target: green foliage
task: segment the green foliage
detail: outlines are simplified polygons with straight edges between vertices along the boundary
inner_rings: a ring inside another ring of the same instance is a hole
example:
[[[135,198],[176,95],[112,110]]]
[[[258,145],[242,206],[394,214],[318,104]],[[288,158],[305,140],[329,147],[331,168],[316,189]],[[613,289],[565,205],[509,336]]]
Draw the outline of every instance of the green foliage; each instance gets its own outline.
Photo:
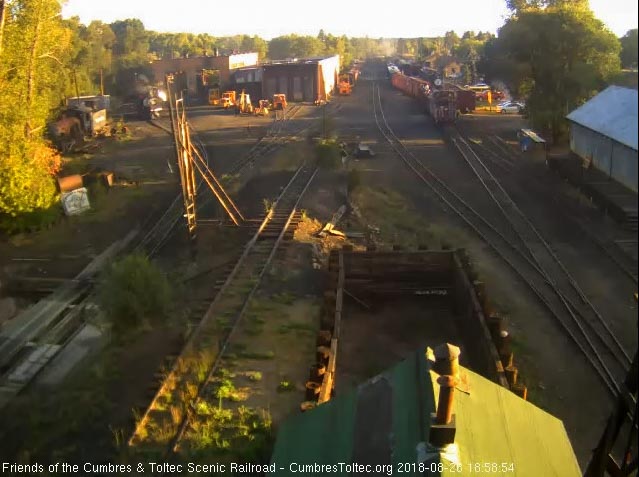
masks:
[[[169,314],[171,302],[171,289],[167,279],[160,270],[143,255],[139,254],[132,254],[111,265],[102,276],[99,288],[99,299],[100,305],[112,322],[116,332],[123,332],[140,326],[159,322]]]
[[[321,55],[324,51],[324,45],[320,39],[310,36],[301,36],[294,34],[272,38],[268,45],[268,54],[270,59],[300,58]]]
[[[316,157],[318,166],[324,169],[333,170],[338,168],[342,165],[339,145],[335,141],[329,140],[325,140],[316,146]]]
[[[58,102],[65,77],[59,65],[69,44],[70,32],[62,26],[57,16],[60,12],[59,2],[52,0],[41,0],[36,2],[15,1],[8,7],[0,54],[0,227],[11,232],[35,228],[46,225],[57,218],[56,191],[52,176],[60,167],[60,158],[42,138],[50,109]]]
[[[629,30],[620,40],[621,46],[621,52],[620,56],[622,65],[625,68],[636,68],[638,61],[638,29]]]
[[[294,385],[290,381],[284,380],[278,384],[277,391],[280,392],[289,392],[293,390],[294,390]]]
[[[529,5],[518,10],[499,31],[499,37],[485,46],[487,58],[482,66],[489,75],[505,80],[516,94],[530,90],[530,95],[527,102],[530,118],[534,126],[540,130],[550,132],[556,141],[565,133],[565,115],[588,99],[598,90],[605,86],[606,80],[619,71],[619,42],[592,13],[583,2],[570,2],[556,1],[548,3],[547,8],[542,9]]]

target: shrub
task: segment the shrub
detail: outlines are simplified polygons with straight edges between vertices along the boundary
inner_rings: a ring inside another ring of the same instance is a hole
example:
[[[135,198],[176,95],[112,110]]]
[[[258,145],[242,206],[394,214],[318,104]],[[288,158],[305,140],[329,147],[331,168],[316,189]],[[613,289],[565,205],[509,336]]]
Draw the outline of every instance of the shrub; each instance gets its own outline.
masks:
[[[341,158],[340,149],[337,143],[329,140],[324,140],[316,146],[316,157],[318,166],[324,169],[333,170],[338,168],[342,165]]]
[[[171,290],[168,281],[161,271],[142,254],[132,254],[113,264],[103,273],[99,287],[99,301],[102,308],[113,324],[116,331],[123,331],[157,322],[168,316],[171,302]]]

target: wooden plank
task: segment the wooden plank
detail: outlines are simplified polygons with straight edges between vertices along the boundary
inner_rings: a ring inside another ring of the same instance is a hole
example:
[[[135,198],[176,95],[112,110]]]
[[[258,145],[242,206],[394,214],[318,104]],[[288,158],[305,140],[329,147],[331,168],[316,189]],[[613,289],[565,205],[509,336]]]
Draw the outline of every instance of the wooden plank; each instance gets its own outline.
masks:
[[[331,343],[329,359],[320,390],[318,401],[319,404],[326,402],[330,400],[332,391],[334,386],[334,382],[336,367],[337,348],[338,342],[337,338],[332,338]]]
[[[61,313],[72,303],[88,292],[91,288],[89,282],[100,270],[109,261],[129,244],[138,235],[138,229],[133,229],[123,239],[116,241],[107,248],[79,273],[72,282],[62,285],[52,294],[32,306],[7,323],[0,333],[0,366],[6,365],[28,341],[32,340],[48,326]]]

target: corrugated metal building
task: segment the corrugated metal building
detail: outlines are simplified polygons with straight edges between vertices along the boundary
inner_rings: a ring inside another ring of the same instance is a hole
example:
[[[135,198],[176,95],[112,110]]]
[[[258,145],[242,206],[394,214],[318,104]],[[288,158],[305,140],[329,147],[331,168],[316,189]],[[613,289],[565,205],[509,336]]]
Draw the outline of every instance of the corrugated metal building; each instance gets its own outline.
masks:
[[[571,150],[585,161],[591,161],[593,166],[604,173],[637,193],[638,155],[638,94],[637,90],[616,86],[611,86],[571,113],[566,117],[570,122],[570,142]]]
[[[284,93],[289,101],[298,101],[313,102],[319,100],[326,100],[332,95],[337,83],[340,65],[340,59],[339,54],[331,57],[299,59],[283,61],[278,61],[263,65],[263,98],[272,98],[273,94]]]
[[[340,468],[339,463],[355,463],[370,467],[361,475],[395,475],[396,471],[406,476],[498,475],[580,477],[581,472],[563,422],[506,389],[461,366],[462,381],[468,384],[467,389],[454,391],[452,405],[456,429],[453,445],[440,449],[427,445],[432,434],[431,414],[437,409],[439,389],[438,378],[423,350],[418,350],[402,363],[356,388],[344,392],[316,408],[289,418],[280,425],[271,461],[275,466],[275,476],[301,475],[356,475],[345,467]]]
[[[257,65],[258,59],[258,54],[254,52],[237,54],[214,56],[195,57],[185,58],[163,59],[152,62],[150,66],[154,74],[156,81],[163,81],[166,74],[171,73],[182,72],[185,82],[186,89],[190,95],[202,95],[207,93],[204,89],[202,83],[202,73],[204,69],[219,72],[220,88],[225,89],[231,85],[231,76],[234,71],[240,68]]]

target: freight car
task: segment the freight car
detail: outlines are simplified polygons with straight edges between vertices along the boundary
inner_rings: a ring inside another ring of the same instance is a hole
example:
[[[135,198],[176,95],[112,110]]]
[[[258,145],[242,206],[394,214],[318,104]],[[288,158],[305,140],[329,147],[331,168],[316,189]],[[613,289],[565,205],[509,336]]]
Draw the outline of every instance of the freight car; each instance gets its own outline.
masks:
[[[424,105],[425,111],[433,117],[437,123],[454,121],[458,113],[467,113],[475,110],[475,97],[474,92],[450,83],[444,83],[441,89],[431,89],[429,81],[418,78],[404,75],[400,73],[392,74],[391,81],[393,86],[406,94],[415,98]]]

